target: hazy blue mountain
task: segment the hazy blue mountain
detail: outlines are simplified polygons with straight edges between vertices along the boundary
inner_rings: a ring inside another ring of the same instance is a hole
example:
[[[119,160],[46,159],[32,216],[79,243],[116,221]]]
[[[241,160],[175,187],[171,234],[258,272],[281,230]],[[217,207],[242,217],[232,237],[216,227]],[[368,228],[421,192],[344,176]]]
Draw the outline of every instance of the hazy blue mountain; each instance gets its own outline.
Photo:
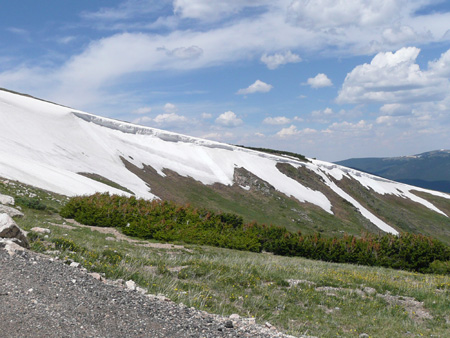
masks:
[[[424,188],[436,190],[444,192],[450,192],[450,150],[436,150],[416,155],[387,158],[355,158],[337,162],[337,164],[363,171],[396,181]]]

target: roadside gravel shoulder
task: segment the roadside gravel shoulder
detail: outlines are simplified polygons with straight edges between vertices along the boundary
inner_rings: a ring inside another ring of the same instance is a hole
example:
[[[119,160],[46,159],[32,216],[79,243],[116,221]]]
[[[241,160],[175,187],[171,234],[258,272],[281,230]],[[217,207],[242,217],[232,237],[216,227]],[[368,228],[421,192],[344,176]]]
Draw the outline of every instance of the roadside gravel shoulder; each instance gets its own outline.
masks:
[[[239,318],[229,318],[210,314],[150,295],[135,291],[111,281],[99,281],[82,269],[70,266],[46,256],[26,250],[17,252],[12,256],[0,247],[0,328],[1,336],[6,338],[13,337],[259,337],[263,338],[282,337],[292,337],[262,326],[253,324]]]

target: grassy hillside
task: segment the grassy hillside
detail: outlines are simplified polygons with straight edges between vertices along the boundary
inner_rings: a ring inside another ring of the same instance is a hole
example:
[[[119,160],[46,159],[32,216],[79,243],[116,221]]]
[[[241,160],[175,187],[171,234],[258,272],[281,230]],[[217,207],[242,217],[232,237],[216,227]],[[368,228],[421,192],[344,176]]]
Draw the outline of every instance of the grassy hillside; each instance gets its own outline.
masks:
[[[164,244],[147,241],[129,239],[113,229],[88,227],[62,219],[56,212],[65,202],[65,198],[16,183],[0,184],[0,192],[38,200],[48,208],[36,210],[23,206],[25,216],[16,220],[26,231],[37,225],[50,229],[51,233],[46,236],[32,233],[34,250],[47,253],[67,262],[78,261],[90,271],[97,271],[109,278],[132,279],[151,293],[165,295],[174,301],[215,313],[227,315],[237,313],[244,317],[254,317],[258,323],[269,322],[288,334],[322,337],[358,337],[364,333],[372,337],[418,337],[423,336],[446,337],[450,329],[450,276],[412,273],[381,268],[364,267],[347,264],[334,264],[297,258],[292,258],[177,243],[173,244]]]

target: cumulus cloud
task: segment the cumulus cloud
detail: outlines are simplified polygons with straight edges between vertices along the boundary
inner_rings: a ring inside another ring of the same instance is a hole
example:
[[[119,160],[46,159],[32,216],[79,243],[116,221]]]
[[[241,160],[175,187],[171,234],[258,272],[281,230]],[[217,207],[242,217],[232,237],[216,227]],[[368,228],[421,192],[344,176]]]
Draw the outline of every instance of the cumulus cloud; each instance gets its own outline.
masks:
[[[404,0],[380,0],[376,1],[366,0],[341,1],[331,0],[317,0],[313,1],[305,0],[293,0],[289,6],[288,11],[288,18],[295,24],[307,27],[311,29],[318,28],[324,28],[354,26],[373,26],[385,23],[399,17],[402,7],[407,2]]]
[[[405,115],[411,113],[411,109],[409,105],[405,104],[402,104],[394,103],[392,104],[385,104],[380,108],[380,112],[386,115]]]
[[[328,107],[323,110],[316,110],[311,113],[311,115],[315,117],[324,116],[329,116],[333,114],[334,113],[332,109]]]
[[[141,115],[150,113],[152,110],[152,108],[150,107],[142,107],[137,109],[131,112],[134,114],[138,114]]]
[[[170,124],[178,122],[184,122],[188,119],[187,118],[181,115],[178,115],[174,113],[165,113],[163,114],[157,115],[153,120],[155,123],[160,124]]]
[[[331,80],[328,78],[326,74],[320,73],[314,77],[307,80],[307,84],[316,89],[326,87],[331,86],[333,85]]]
[[[138,124],[140,125],[144,125],[153,122],[153,120],[152,118],[147,116],[145,116],[132,120],[132,123]]]
[[[276,133],[277,136],[283,138],[300,134],[300,132],[295,125],[291,125],[290,127],[284,128],[280,130],[280,131]]]
[[[227,127],[236,127],[242,124],[243,122],[242,120],[237,117],[235,113],[231,111],[227,111],[220,115],[215,121],[218,124]]]
[[[212,114],[208,113],[205,113],[205,112],[201,114],[201,117],[204,119],[210,119],[212,118]]]
[[[261,61],[266,65],[268,69],[273,70],[277,68],[281,65],[283,65],[289,63],[297,63],[302,61],[301,57],[299,55],[293,54],[289,49],[289,51],[282,53],[284,54],[278,53],[271,55],[263,54],[261,58]]]
[[[343,122],[336,122],[330,125],[325,132],[329,132],[330,133],[334,132],[343,133],[357,133],[367,131],[372,129],[373,125],[369,123],[364,120],[360,120],[359,122],[355,123],[345,121]]]
[[[270,91],[273,87],[272,85],[266,83],[259,80],[256,80],[253,84],[248,87],[244,89],[240,89],[237,93],[239,95],[244,95],[256,93],[265,93]]]
[[[365,64],[357,66],[347,75],[337,98],[337,102],[342,103],[366,103],[370,102],[391,103],[399,103],[422,102],[441,100],[445,98],[448,94],[450,89],[450,83],[447,77],[450,66],[450,54],[448,51],[442,55],[440,59],[433,62],[429,63],[429,70],[423,71],[415,61],[421,50],[415,47],[402,48],[395,52],[378,53],[372,60],[370,64]]]
[[[201,135],[202,138],[219,141],[225,141],[230,139],[234,137],[234,134],[230,132],[221,133],[217,132],[214,132],[210,133]]]
[[[268,117],[263,120],[264,125],[265,124],[274,125],[281,125],[290,123],[290,119],[286,117],[282,116],[277,116],[279,117]]]
[[[278,133],[277,131],[276,135],[280,138],[287,138],[302,135],[306,136],[307,135],[311,135],[317,133],[317,130],[311,128],[307,128],[300,130],[294,125],[281,129]]]
[[[164,109],[166,113],[175,113],[178,109],[175,104],[170,103],[166,103],[164,106]]]
[[[417,9],[429,1],[385,0],[356,0],[351,2],[328,0],[307,1],[303,0],[272,1],[266,0],[228,0],[224,1],[196,0],[176,0],[172,2],[147,0],[127,0],[112,8],[103,8],[96,12],[84,12],[81,17],[91,26],[100,20],[103,24],[102,37],[74,50],[80,51],[67,56],[66,60],[49,60],[40,58],[0,73],[2,87],[14,88],[82,109],[91,109],[105,104],[114,94],[111,89],[116,87],[122,78],[138,73],[180,70],[191,70],[223,65],[238,61],[247,61],[267,53],[265,60],[270,67],[275,67],[281,61],[296,60],[288,52],[282,53],[278,51],[302,50],[306,54],[321,52],[336,55],[358,55],[396,49],[393,44],[411,44],[417,42],[417,36],[424,36],[429,33],[426,43],[442,42],[448,28],[450,13],[433,13],[414,15]],[[158,22],[173,22],[161,31],[161,25],[154,26]],[[110,23],[118,21],[124,24],[119,28],[112,28]],[[203,20],[219,20],[214,25],[206,25]],[[70,26],[79,27],[80,23],[72,22]],[[16,55],[5,56],[15,60]],[[171,3],[174,11],[167,10]]]
[[[192,46],[188,47],[178,47],[171,50],[166,49],[165,47],[161,47],[156,50],[163,51],[165,51],[166,55],[171,56],[173,56],[180,59],[192,59],[200,57],[203,53],[203,49],[197,46]]]
[[[215,21],[232,14],[236,14],[249,7],[260,7],[271,3],[267,0],[242,0],[238,1],[234,0],[228,1],[195,0],[175,0],[173,4],[175,14],[183,18],[195,19],[205,21]]]

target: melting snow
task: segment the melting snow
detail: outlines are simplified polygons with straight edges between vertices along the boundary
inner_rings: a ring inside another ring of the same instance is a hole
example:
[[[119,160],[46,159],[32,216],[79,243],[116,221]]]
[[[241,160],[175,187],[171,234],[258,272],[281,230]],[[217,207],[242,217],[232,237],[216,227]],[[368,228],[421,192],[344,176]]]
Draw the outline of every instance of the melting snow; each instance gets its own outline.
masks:
[[[376,217],[336,185],[330,178],[341,180],[344,176],[355,179],[365,187],[381,194],[391,194],[410,199],[440,213],[445,214],[427,201],[411,193],[411,189],[425,192],[450,199],[449,195],[401,184],[326,162],[314,160],[306,164],[289,157],[282,157],[233,146],[97,116],[35,99],[6,92],[0,90],[0,176],[15,180],[70,196],[91,193],[95,191],[128,194],[122,191],[77,174],[81,172],[98,174],[131,190],[139,197],[158,198],[150,192],[146,183],[126,169],[120,157],[124,158],[140,168],[145,164],[154,168],[160,176],[164,176],[163,169],[169,169],[185,177],[190,177],[205,184],[219,183],[232,186],[235,168],[244,168],[273,186],[279,191],[300,201],[313,203],[332,215],[332,205],[324,194],[306,187],[280,172],[276,166],[279,162],[289,163],[295,166],[305,166],[320,175],[331,189],[358,208],[362,215],[384,231],[394,233],[398,232]],[[248,191],[249,187],[240,186]]]

